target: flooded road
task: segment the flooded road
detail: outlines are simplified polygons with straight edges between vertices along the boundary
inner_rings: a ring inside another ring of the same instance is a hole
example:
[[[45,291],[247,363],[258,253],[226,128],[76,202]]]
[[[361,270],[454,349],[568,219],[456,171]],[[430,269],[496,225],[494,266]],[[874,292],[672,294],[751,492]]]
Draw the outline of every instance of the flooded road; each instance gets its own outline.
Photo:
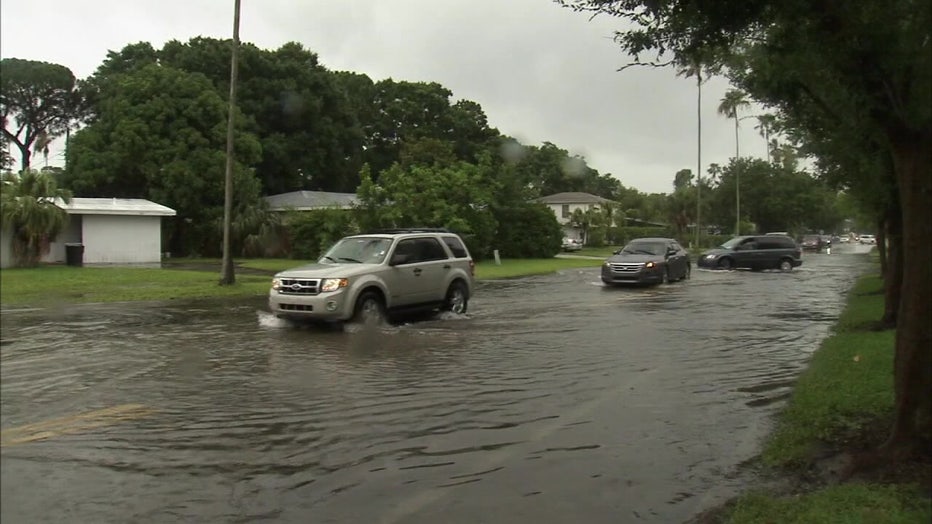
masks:
[[[392,326],[376,331],[298,328],[269,317],[263,300],[83,306],[53,310],[3,312],[0,357],[3,447],[0,474],[0,519],[4,522],[230,522],[253,521],[334,523],[539,522],[681,522],[741,490],[750,477],[739,465],[755,455],[810,354],[832,325],[855,278],[869,268],[864,256],[805,254],[803,266],[791,273],[694,271],[692,280],[649,289],[603,288],[596,268],[564,271],[556,275],[481,283],[466,318],[447,317]]]

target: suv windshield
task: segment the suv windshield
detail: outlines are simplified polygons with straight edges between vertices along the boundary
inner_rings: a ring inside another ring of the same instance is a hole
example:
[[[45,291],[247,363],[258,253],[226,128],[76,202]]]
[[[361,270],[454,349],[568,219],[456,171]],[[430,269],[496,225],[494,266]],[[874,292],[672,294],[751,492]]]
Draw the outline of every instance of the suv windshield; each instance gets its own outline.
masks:
[[[391,239],[376,237],[352,237],[342,239],[330,248],[320,259],[319,263],[360,263],[377,264],[383,261],[391,244]]]
[[[621,253],[628,254],[659,255],[665,254],[666,244],[661,242],[632,242],[625,246],[621,251]]]

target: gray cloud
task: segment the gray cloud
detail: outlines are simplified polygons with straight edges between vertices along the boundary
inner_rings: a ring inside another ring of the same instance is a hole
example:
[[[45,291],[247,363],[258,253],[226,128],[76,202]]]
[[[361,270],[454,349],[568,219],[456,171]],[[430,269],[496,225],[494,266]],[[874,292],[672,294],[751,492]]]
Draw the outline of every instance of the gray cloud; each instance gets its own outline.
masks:
[[[670,192],[675,171],[696,168],[696,88],[693,79],[677,78],[672,70],[633,68],[618,72],[629,60],[610,39],[614,30],[621,27],[621,21],[601,16],[593,20],[544,0],[308,0],[243,0],[241,38],[264,48],[275,48],[288,41],[297,41],[318,54],[322,63],[330,69],[356,71],[378,79],[439,82],[452,91],[455,99],[470,99],[482,105],[492,125],[527,144],[538,145],[546,140],[585,158],[591,167],[619,178],[624,185],[648,192]],[[137,0],[133,2],[49,0],[45,2],[3,2],[0,8],[0,53],[4,56],[50,61],[68,66],[81,78],[91,74],[109,50],[117,50],[131,42],[148,41],[157,47],[172,39],[185,40],[198,35],[226,38],[232,33],[232,3],[213,0]],[[734,152],[734,125],[715,111],[728,85],[723,79],[713,79],[703,87],[703,164],[725,163]],[[765,156],[764,142],[753,129],[754,120],[742,122],[742,154]]]

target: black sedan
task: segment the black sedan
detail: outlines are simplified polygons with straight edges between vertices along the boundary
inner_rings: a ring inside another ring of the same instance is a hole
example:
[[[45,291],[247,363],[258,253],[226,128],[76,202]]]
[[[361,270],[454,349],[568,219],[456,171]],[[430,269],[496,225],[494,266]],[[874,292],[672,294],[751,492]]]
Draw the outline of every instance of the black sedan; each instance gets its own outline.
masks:
[[[603,263],[601,271],[601,280],[608,285],[635,284],[661,284],[690,278],[691,262],[688,252],[675,240],[668,238],[642,238],[633,240],[616,252]]]

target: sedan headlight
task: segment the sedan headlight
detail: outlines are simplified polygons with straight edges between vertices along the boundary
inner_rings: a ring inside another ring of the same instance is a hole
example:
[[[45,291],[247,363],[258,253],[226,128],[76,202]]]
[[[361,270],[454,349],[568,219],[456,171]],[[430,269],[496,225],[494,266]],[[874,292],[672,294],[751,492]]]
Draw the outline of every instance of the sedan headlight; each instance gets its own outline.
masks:
[[[656,264],[654,262],[650,261],[646,263],[644,267],[650,269],[650,268],[654,268]]]
[[[320,291],[323,292],[330,292],[335,291],[348,285],[348,279],[344,278],[328,278],[328,279],[322,279]]]
[[[707,260],[710,260],[715,258],[717,256],[713,254],[708,254],[710,255],[706,255],[703,257]]]
[[[279,290],[281,287],[281,279],[279,278],[274,278],[273,277],[271,286],[273,290]]]

